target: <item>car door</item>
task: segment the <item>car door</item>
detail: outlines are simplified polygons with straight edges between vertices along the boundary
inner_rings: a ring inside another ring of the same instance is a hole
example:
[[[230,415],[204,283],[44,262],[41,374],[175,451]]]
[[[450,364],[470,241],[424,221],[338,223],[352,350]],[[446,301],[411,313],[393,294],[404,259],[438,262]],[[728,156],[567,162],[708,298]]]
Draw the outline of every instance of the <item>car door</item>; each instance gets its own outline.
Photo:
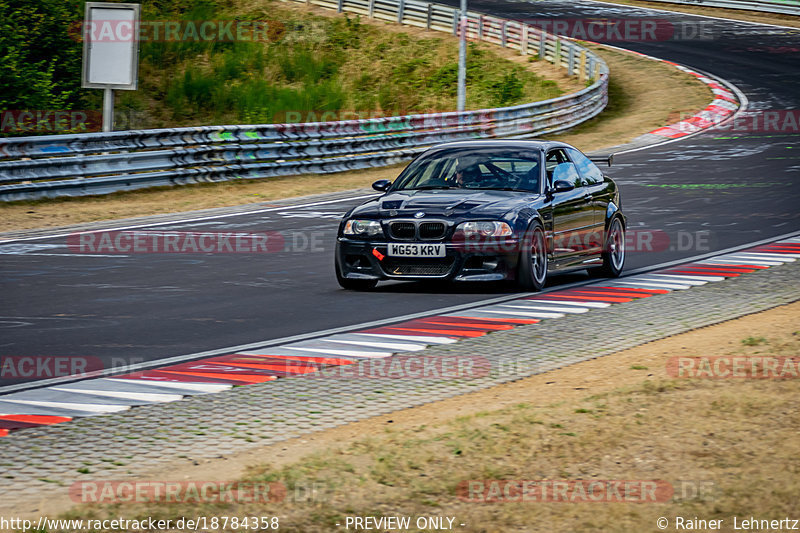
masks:
[[[590,254],[601,254],[603,244],[607,209],[610,199],[607,183],[605,182],[603,173],[590,159],[578,150],[573,148],[567,148],[567,152],[580,174],[582,186],[587,190],[590,196],[591,209],[593,213],[593,229],[588,235],[588,246],[586,252]]]
[[[557,148],[547,152],[545,162],[548,185],[552,199],[553,221],[553,254],[557,267],[580,263],[587,251],[588,243],[592,241],[589,237],[594,225],[594,216],[589,188],[583,187],[583,181],[575,164],[570,160],[565,149]],[[554,192],[554,183],[559,180],[568,182],[574,188],[561,192]]]

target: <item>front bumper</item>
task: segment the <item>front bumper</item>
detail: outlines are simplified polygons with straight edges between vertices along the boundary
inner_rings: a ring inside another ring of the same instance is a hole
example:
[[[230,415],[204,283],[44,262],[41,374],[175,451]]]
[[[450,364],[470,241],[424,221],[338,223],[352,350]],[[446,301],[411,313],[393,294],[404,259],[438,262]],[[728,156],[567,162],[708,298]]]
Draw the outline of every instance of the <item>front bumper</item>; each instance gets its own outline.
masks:
[[[344,238],[340,236],[337,240],[336,253],[336,260],[342,275],[349,279],[376,280],[430,280],[434,279],[460,281],[494,281],[515,279],[519,252],[519,240],[515,238],[504,239],[487,243],[457,243],[445,242],[446,254],[444,258],[427,258],[393,257],[388,256],[388,243],[384,241],[368,241]],[[434,244],[427,240],[424,244]]]

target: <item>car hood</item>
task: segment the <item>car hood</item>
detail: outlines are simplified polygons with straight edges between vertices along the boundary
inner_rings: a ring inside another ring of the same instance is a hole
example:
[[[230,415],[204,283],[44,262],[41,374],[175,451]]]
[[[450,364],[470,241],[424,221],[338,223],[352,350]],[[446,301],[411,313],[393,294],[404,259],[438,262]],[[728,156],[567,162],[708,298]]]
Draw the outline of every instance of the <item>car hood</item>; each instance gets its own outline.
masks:
[[[536,198],[537,194],[515,191],[443,189],[441,190],[412,190],[391,192],[368,202],[354,209],[350,216],[364,216],[385,218],[390,217],[413,217],[416,213],[424,212],[426,216],[463,217],[467,216],[494,217],[501,217],[505,214]]]

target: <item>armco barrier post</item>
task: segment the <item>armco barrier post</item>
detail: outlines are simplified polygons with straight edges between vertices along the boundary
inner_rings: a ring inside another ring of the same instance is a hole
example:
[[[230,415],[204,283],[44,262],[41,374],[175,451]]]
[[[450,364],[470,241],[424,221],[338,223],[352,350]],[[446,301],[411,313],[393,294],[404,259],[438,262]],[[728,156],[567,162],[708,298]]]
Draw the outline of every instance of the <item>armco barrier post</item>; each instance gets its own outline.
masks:
[[[544,61],[546,53],[546,44],[547,34],[541,29],[539,38],[538,59]]]
[[[520,50],[521,55],[528,55],[528,26],[524,24],[521,25]]]
[[[433,5],[429,3],[427,4],[426,23],[426,29],[429,30],[431,29],[432,19]]]
[[[587,56],[585,48],[584,50],[581,50],[579,58],[579,70],[578,74],[580,82],[585,82],[586,78],[586,62]]]
[[[574,75],[575,71],[575,47],[570,43],[568,43],[568,74],[570,76]]]

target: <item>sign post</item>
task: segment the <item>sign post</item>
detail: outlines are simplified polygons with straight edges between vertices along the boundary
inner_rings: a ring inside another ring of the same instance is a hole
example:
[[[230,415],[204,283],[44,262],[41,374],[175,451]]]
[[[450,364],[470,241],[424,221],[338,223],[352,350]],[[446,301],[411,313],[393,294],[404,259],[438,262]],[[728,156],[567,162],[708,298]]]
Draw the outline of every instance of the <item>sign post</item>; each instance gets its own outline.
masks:
[[[458,66],[457,89],[457,109],[459,113],[465,111],[466,93],[466,37],[468,21],[467,16],[467,0],[461,0],[460,9],[460,18],[459,25],[460,29],[459,42],[459,57]]]
[[[103,132],[113,131],[114,119],[114,89],[123,90],[136,90],[138,79],[138,42],[140,19],[140,5],[128,3],[86,2],[83,30],[83,55],[82,88],[100,88],[104,90],[103,105]]]

